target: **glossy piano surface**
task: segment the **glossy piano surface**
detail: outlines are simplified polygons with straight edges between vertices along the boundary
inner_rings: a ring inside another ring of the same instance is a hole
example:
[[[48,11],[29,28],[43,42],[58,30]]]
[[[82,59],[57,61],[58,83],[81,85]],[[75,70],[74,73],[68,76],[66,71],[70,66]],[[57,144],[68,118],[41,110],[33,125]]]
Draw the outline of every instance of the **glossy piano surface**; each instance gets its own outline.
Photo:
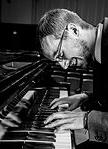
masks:
[[[19,116],[20,117],[21,117],[23,121],[19,127],[17,128],[12,129],[8,130],[0,141],[2,146],[7,148],[7,145],[11,147],[12,149],[12,144],[16,142],[20,143],[19,144],[18,148],[21,147],[25,148],[25,149],[29,147],[32,148],[36,148],[36,147],[40,149],[48,147],[46,148],[67,149],[71,149],[71,131],[58,134],[60,133],[54,133],[54,129],[48,129],[44,127],[44,123],[43,122],[46,118],[48,116],[54,112],[58,111],[56,110],[51,110],[49,106],[50,102],[55,98],[59,97],[60,93],[60,91],[66,92],[67,91],[68,92],[66,87],[43,87],[39,87],[37,88],[33,88],[30,92],[30,89],[22,99],[23,103],[24,103],[25,100],[25,103],[29,103],[28,105],[26,104],[27,108],[26,110],[24,107],[17,107],[16,105],[16,110],[13,112],[18,112]],[[64,146],[63,144],[63,140],[65,140]],[[17,146],[13,146],[16,148],[17,148]]]
[[[59,149],[63,149],[63,146],[65,147],[64,149],[75,149],[75,137],[73,132],[71,131],[63,133],[57,134],[54,131],[54,129],[48,129],[44,128],[44,124],[43,122],[47,116],[58,110],[51,110],[49,106],[50,102],[55,98],[59,97],[61,92],[63,97],[67,91],[67,96],[72,94],[76,92],[80,92],[84,88],[85,82],[85,78],[87,83],[89,82],[90,86],[88,90],[92,91],[91,87],[93,82],[93,74],[92,70],[83,70],[79,68],[70,68],[65,71],[61,69],[58,65],[51,63],[46,60],[42,60],[34,63],[30,63],[27,65],[19,69],[15,73],[0,81],[1,89],[1,97],[7,99],[6,101],[1,101],[0,114],[1,118],[6,119],[11,112],[17,113],[18,117],[20,117],[22,121],[17,128],[10,128],[5,132],[3,137],[1,137],[0,144],[1,147],[5,148],[9,147],[13,149],[15,148],[18,149],[24,148],[27,149],[32,149],[36,148],[41,149],[49,148],[54,149],[52,148]],[[68,144],[63,145],[64,139]],[[10,84],[10,82],[13,82],[13,88]],[[7,82],[7,85],[3,85],[4,82]],[[11,93],[11,95],[3,93]],[[72,83],[72,82],[74,83],[74,88]],[[11,86],[8,89],[7,86]],[[12,94],[10,91],[12,90]]]

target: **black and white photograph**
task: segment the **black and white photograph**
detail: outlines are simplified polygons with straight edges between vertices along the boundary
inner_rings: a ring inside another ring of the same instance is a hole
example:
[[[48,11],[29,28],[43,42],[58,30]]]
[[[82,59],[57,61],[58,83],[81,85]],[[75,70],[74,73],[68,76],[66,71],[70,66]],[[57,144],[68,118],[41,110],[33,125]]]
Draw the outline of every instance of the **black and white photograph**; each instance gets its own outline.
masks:
[[[97,148],[108,149],[108,0],[0,0],[0,149],[99,149]]]

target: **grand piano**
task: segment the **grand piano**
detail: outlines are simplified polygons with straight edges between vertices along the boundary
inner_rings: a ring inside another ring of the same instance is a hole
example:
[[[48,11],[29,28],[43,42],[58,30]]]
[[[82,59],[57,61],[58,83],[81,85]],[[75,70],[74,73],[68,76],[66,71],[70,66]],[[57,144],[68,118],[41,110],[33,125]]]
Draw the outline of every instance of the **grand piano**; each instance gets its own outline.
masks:
[[[18,31],[25,29],[25,31],[20,39],[24,39],[24,33],[29,30],[33,33],[35,33],[34,37],[37,41],[31,49],[31,45],[36,40],[32,39],[29,43],[27,47],[27,42],[21,47],[19,46],[19,42],[22,46],[22,42],[16,41],[19,38],[13,37],[17,39],[10,39],[15,41],[14,46],[12,40],[10,45],[1,45],[1,49],[0,54],[2,58],[0,66],[0,148],[23,149],[75,149],[78,142],[76,134],[79,135],[74,131],[70,130],[58,133],[55,133],[55,129],[49,129],[45,128],[43,121],[51,114],[58,111],[58,109],[51,110],[49,105],[54,98],[63,97],[71,95],[75,93],[79,93],[82,91],[93,91],[93,72],[92,67],[85,70],[78,67],[70,67],[66,70],[64,70],[57,64],[47,59],[39,53],[39,48],[41,48],[39,44],[38,37],[35,37],[36,33],[36,26],[28,25],[26,26],[18,24],[2,24],[1,28],[4,26],[8,26],[7,32],[14,33],[16,37],[19,33]],[[17,127],[7,126],[6,124],[12,115],[16,115],[21,121],[17,125]],[[7,41],[4,37],[3,40]],[[30,37],[30,33],[28,36]]]

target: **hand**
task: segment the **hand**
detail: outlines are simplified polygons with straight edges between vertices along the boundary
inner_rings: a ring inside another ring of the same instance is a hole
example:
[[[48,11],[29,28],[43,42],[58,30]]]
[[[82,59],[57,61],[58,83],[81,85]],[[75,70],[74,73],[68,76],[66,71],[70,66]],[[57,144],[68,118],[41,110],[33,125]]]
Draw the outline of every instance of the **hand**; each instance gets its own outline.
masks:
[[[21,122],[16,113],[10,112],[6,117],[6,118],[1,121],[1,125],[5,127],[5,128],[12,127],[18,127]]]
[[[51,105],[51,109],[53,109],[59,106],[60,105],[64,104],[68,104],[69,105],[68,110],[73,110],[77,108],[81,105],[82,101],[83,101],[89,97],[84,93],[80,93],[82,94],[76,94],[68,97],[58,98],[55,99],[51,102],[50,107]]]
[[[17,116],[17,115],[12,112],[10,113],[9,113],[5,119],[1,119],[0,124],[0,139],[2,139],[2,138],[5,134],[8,128],[11,127],[18,127],[21,122]]]
[[[5,128],[0,122],[0,141],[5,134],[7,130],[7,128]]]
[[[11,127],[18,127],[21,122],[15,113],[11,112],[5,117],[7,118],[3,119],[0,119],[0,139],[2,139],[2,138],[5,134],[6,133],[8,128]]]
[[[47,125],[44,127],[49,128],[57,128],[56,130],[58,131],[71,129],[72,130],[79,129],[83,129],[84,127],[84,117],[86,112],[80,111],[81,112],[67,111],[60,111],[62,112],[58,112],[51,115],[44,121],[44,125],[45,124]]]

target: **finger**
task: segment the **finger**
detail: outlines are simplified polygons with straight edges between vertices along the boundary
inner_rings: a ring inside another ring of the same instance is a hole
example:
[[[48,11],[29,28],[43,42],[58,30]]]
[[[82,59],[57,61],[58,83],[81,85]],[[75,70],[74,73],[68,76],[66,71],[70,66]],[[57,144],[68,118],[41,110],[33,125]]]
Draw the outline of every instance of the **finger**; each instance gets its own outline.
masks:
[[[78,106],[74,104],[73,104],[69,106],[68,110],[71,111],[75,110]]]
[[[47,118],[44,122],[44,124],[46,124],[50,122],[55,119],[67,118],[71,116],[71,115],[70,111],[61,111],[63,112],[58,112],[54,113]]]
[[[55,113],[54,113],[47,118],[44,122],[44,124],[46,124],[52,121],[53,120],[58,118],[61,117],[59,113],[59,112]]]
[[[14,124],[14,123],[7,119],[3,119],[5,120],[2,120],[2,124],[6,127],[18,127],[18,125]]]
[[[53,122],[52,123],[45,126],[47,128],[52,128],[60,126],[65,124],[66,122],[66,124],[71,122],[73,121],[69,118],[65,118],[67,119],[63,119],[57,120]]]
[[[71,130],[69,129],[73,130],[76,128],[72,126],[72,123],[67,123],[69,124],[64,124],[57,128],[56,131],[57,132],[65,130]]]
[[[60,98],[55,98],[50,104],[50,106],[56,102],[60,100]]]
[[[2,140],[2,138],[5,134],[7,130],[6,126],[5,128],[0,122],[0,140]]]
[[[19,123],[21,123],[21,122],[17,115],[10,113],[7,115],[7,119],[8,118],[15,121]]]
[[[59,105],[66,104],[69,102],[66,100],[59,100],[58,102],[54,103],[51,107],[51,109],[53,109],[59,106]]]
[[[68,130],[74,130],[83,129],[85,127],[83,125],[79,123],[78,125],[78,121],[76,124],[75,119],[74,119],[69,122],[71,123],[68,123],[64,124],[59,127],[58,127],[57,131]]]
[[[57,102],[62,101],[63,101],[67,102],[69,98],[70,97],[64,97],[62,98],[56,98],[50,103],[50,107],[51,106]]]

